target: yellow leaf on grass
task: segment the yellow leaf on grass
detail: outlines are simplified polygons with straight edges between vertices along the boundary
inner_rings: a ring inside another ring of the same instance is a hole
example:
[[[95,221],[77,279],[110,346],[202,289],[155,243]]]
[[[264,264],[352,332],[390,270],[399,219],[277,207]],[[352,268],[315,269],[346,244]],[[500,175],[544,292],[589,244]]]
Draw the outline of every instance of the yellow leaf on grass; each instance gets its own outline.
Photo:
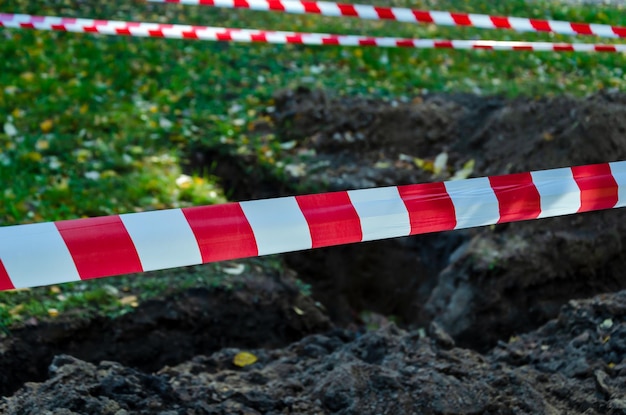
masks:
[[[19,314],[23,311],[24,307],[24,304],[19,304],[9,310],[9,314],[12,316],[15,316]]]
[[[53,121],[49,119],[44,121],[40,124],[40,129],[41,129],[43,133],[47,133],[51,131],[54,125]]]
[[[35,148],[40,151],[43,151],[49,149],[50,145],[49,141],[48,141],[44,139],[39,139],[35,144]]]
[[[34,80],[35,76],[35,74],[31,72],[25,72],[20,75],[20,76],[22,79],[28,82],[30,82]]]
[[[43,159],[43,157],[40,153],[35,151],[31,151],[21,156],[22,159],[26,161],[39,162]]]
[[[138,305],[138,301],[137,296],[133,295],[129,295],[131,296],[126,296],[120,299],[119,298],[119,303],[123,305],[129,305],[132,307],[137,307]]]
[[[240,367],[244,367],[250,365],[254,363],[258,360],[256,356],[254,354],[247,352],[240,352],[235,355],[233,362],[236,366]]]

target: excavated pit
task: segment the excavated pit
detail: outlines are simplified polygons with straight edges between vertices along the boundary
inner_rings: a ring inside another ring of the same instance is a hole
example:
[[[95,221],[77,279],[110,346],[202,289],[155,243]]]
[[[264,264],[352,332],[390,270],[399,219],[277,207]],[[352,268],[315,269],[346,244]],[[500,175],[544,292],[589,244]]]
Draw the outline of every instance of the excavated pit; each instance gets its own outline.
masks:
[[[393,331],[358,341],[366,316],[373,313],[385,328],[390,320],[411,331],[425,326],[436,347],[446,350],[456,345],[452,356],[436,349],[425,354],[447,376],[455,371],[436,359],[469,360],[497,366],[501,362],[512,365],[525,358],[537,365],[532,353],[545,353],[533,339],[521,351],[503,344],[533,330],[559,315],[559,310],[571,300],[626,289],[625,212],[621,209],[555,218],[292,253],[282,256],[288,268],[314,288],[311,296],[302,296],[290,270],[279,276],[261,270],[249,275],[236,291],[200,288],[143,303],[133,312],[116,319],[67,317],[51,322],[28,322],[0,340],[0,390],[5,397],[20,389],[10,408],[26,408],[31,386],[22,388],[23,382],[40,382],[52,376],[51,392],[61,367],[80,367],[69,378],[96,370],[64,357],[47,372],[55,355],[70,355],[86,362],[114,361],[123,365],[101,369],[136,376],[135,371],[150,373],[180,364],[176,369],[164,369],[159,376],[177,376],[182,369],[200,377],[196,364],[214,374],[234,369],[224,363],[233,356],[229,348],[264,349],[277,355],[295,341],[307,350],[293,357],[323,358],[320,347],[332,351],[365,341],[364,353],[384,354],[391,348],[374,345],[411,342],[415,334]],[[432,95],[397,101],[339,97],[302,88],[277,94],[274,111],[251,127],[259,134],[276,133],[283,142],[291,142],[284,154],[305,173],[280,182],[254,161],[204,149],[190,150],[187,169],[203,171],[211,165],[234,201],[288,195],[317,190],[339,190],[446,180],[473,162],[472,177],[622,160],[626,159],[626,95],[606,92],[583,99],[566,98],[512,99],[466,95]],[[580,380],[589,375],[607,403],[587,406],[599,413],[621,413],[618,384],[581,364]],[[324,395],[319,398],[324,411],[353,414],[348,397]],[[611,378],[625,375],[619,356],[622,345],[619,340],[600,360],[612,367]],[[381,385],[381,397],[398,386],[385,369],[372,378]],[[235,401],[263,412],[266,404],[243,392]],[[477,388],[470,409],[489,410]],[[445,152],[448,163],[435,175],[432,162]],[[330,340],[305,337],[314,333],[328,333],[333,326],[344,329],[327,335]],[[163,406],[182,405],[185,397],[165,398]],[[368,364],[382,364],[384,358],[363,357]],[[442,400],[440,413],[477,413],[447,410]],[[531,336],[551,335],[550,329],[541,329]],[[264,374],[252,383],[275,378],[273,374]],[[494,388],[507,378],[493,375]],[[365,391],[367,384],[352,384],[353,390]],[[529,402],[534,395],[530,392],[519,400]],[[210,364],[195,355],[212,356]],[[277,411],[289,405],[284,402],[272,408]],[[622,314],[612,324],[621,327]],[[467,381],[473,368],[462,374]],[[623,296],[616,300],[623,311]],[[343,380],[339,374],[329,384]]]

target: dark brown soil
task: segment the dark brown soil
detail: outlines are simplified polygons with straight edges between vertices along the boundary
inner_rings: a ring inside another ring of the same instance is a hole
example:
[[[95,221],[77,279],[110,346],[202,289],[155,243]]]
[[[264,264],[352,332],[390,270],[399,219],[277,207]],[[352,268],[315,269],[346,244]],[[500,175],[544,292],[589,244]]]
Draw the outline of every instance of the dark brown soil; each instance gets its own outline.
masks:
[[[0,402],[0,412],[22,414],[147,413],[170,414],[312,414],[421,413],[445,414],[626,413],[626,290],[626,213],[622,209],[294,253],[282,256],[290,268],[313,287],[312,297],[302,296],[290,276],[251,275],[238,290],[218,291],[201,288],[145,304],[136,311],[116,319],[71,320],[21,327],[0,342],[0,385],[5,395],[16,394]],[[334,190],[446,180],[473,159],[473,177],[626,159],[626,94],[602,93],[586,98],[508,99],[467,95],[431,95],[396,101],[338,97],[301,88],[276,95],[270,121],[260,121],[251,126],[258,134],[275,133],[286,143],[282,162],[292,166],[293,177],[279,181],[251,160],[221,154],[213,150],[191,152],[189,168],[217,165],[215,172],[236,199],[279,196],[311,190]],[[438,174],[414,164],[415,156],[429,163],[445,151],[448,165]],[[232,365],[234,355],[242,349],[254,352],[260,361],[243,369]],[[374,323],[384,326],[376,331],[364,330]]]
[[[616,363],[626,351],[626,292],[570,302],[556,319],[540,329],[499,345],[486,355],[456,346],[440,327],[432,326],[429,334],[403,331],[392,325],[359,336],[350,331],[340,330],[309,336],[284,348],[251,350],[258,358],[257,363],[241,368],[234,365],[233,360],[239,349],[228,348],[149,374],[109,361],[91,364],[67,355],[56,356],[50,367],[50,379],[43,383],[29,383],[14,395],[0,403],[2,413],[39,414],[181,414],[485,414],[622,414],[626,412],[624,385],[626,381],[626,362]]]
[[[233,282],[235,290],[202,288],[192,289],[171,297],[143,302],[133,312],[114,319],[99,317],[88,319],[67,317],[59,321],[32,323],[16,329],[0,343],[0,391],[5,395],[13,393],[23,382],[45,380],[52,357],[58,354],[69,354],[87,361],[113,360],[149,372],[157,371],[165,365],[179,363],[199,354],[211,353],[225,347],[282,347],[309,334],[329,330],[330,322],[311,297],[304,297],[289,275],[276,276],[266,270],[266,274],[251,271],[249,275],[243,275]]]

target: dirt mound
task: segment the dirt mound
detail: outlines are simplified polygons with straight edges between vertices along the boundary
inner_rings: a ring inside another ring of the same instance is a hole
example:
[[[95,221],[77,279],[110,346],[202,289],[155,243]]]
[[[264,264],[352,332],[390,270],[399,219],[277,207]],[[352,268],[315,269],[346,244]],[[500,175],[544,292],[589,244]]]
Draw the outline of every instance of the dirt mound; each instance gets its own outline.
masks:
[[[233,289],[216,289],[200,288],[188,290],[174,296],[141,303],[137,309],[116,319],[100,317],[88,319],[69,316],[59,321],[38,322],[32,321],[20,328],[14,329],[8,338],[0,339],[0,394],[5,395],[15,392],[24,381],[38,381],[46,378],[48,366],[56,354],[69,354],[87,361],[113,360],[147,372],[157,371],[166,365],[179,363],[199,354],[205,354],[226,347],[280,347],[299,339],[308,334],[328,330],[331,323],[311,297],[303,296],[290,275],[273,275],[268,270],[256,271],[252,270],[232,280]]]
[[[539,414],[577,413],[596,414],[617,414],[626,412],[626,401],[623,394],[626,380],[626,362],[621,359],[626,351],[626,291],[589,300],[570,302],[556,319],[538,330],[502,344],[485,356],[472,351],[453,347],[453,341],[438,327],[431,327],[430,335],[400,330],[393,325],[359,336],[341,330],[307,337],[283,349],[253,351],[259,361],[242,369],[232,364],[238,349],[225,349],[207,356],[199,356],[179,366],[165,368],[156,374],[148,375],[112,362],[105,362],[95,365],[64,355],[56,357],[50,368],[50,379],[40,384],[29,383],[14,396],[0,403],[3,413],[42,413],[48,410],[69,415],[89,413],[110,414],[138,413],[183,414],[271,414],[288,413],[311,414],[331,413],[342,414],[384,413],[459,414],[493,413]]]
[[[560,306],[570,299],[626,288],[625,256],[621,249],[626,242],[625,212],[616,210],[433,235],[422,235],[403,240],[384,241],[287,255],[288,262],[312,284],[318,297],[326,304],[334,320],[340,321],[348,309],[369,309],[385,315],[393,314],[406,324],[420,326],[434,320],[447,329],[460,344],[481,350],[489,349],[500,339],[535,328],[556,315]],[[315,156],[305,160],[307,174],[302,180],[312,180],[329,189],[344,189],[446,180],[470,161],[474,163],[473,176],[494,175],[626,159],[626,95],[608,92],[581,99],[567,97],[506,100],[502,98],[467,95],[430,95],[403,101],[376,101],[364,98],[332,98],[321,92],[301,89],[279,93],[273,115],[277,131],[283,132],[283,140],[296,140],[293,155],[302,154],[305,149],[314,150]],[[447,166],[437,173],[423,161],[432,162],[443,153],[448,156]],[[421,168],[414,162],[417,157],[422,161]],[[321,159],[326,162],[323,168],[318,167]]]

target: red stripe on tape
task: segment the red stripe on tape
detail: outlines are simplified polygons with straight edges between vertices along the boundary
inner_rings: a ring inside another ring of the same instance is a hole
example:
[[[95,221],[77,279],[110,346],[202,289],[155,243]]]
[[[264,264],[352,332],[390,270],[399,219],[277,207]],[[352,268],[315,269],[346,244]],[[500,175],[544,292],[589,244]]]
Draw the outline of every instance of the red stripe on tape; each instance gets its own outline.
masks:
[[[318,14],[322,12],[316,2],[307,1],[303,1],[302,4],[304,8],[307,13],[314,13]]]
[[[327,37],[322,39],[322,44],[327,45],[340,45],[339,39],[335,37]]]
[[[404,47],[411,48],[415,46],[414,42],[412,40],[406,39],[400,39],[402,40],[398,40],[396,43],[398,47]]]
[[[296,34],[292,35],[286,36],[286,39],[288,43],[301,44],[303,43],[303,38],[301,34]]]
[[[434,23],[434,20],[430,12],[417,10],[413,10],[413,14],[418,22],[427,23]]]
[[[181,32],[183,33],[182,34],[183,38],[188,39],[198,39],[198,37],[197,33],[195,29],[191,29],[193,30]]]
[[[455,229],[456,223],[456,217],[454,205],[445,188],[444,182],[426,184],[398,186],[398,191],[406,207],[409,214],[411,226],[411,234],[417,234]]]
[[[296,196],[296,200],[308,224],[311,236],[313,248],[357,242],[362,241],[362,231],[359,217],[354,207],[351,202],[347,192],[337,192],[333,193],[301,196]]]
[[[97,278],[106,275],[115,275],[139,272],[144,271],[132,240],[119,216],[102,217],[61,221],[55,223],[73,259],[81,279]]]
[[[359,43],[360,46],[377,46],[377,42],[376,39],[370,38],[365,38],[363,39],[359,39],[358,43]]]
[[[594,210],[614,208],[618,200],[618,186],[611,172],[609,164],[597,164],[571,168],[575,180],[581,191],[581,206],[578,212],[584,212]]]
[[[441,40],[437,40],[435,41],[434,42],[434,47],[437,48],[448,48],[453,49],[454,47],[454,43],[453,45],[452,41]]]
[[[155,29],[153,30],[148,30],[149,35],[152,37],[164,37],[164,35],[162,29]]]
[[[534,184],[530,173],[521,173],[502,176],[489,177],[490,184],[498,200],[500,213],[499,223],[532,219],[536,219],[541,212],[541,204],[540,195]]]
[[[626,37],[626,28],[624,27],[612,27],[612,30],[617,36],[622,37]]]
[[[216,36],[217,40],[222,41],[231,41],[232,39],[232,37],[230,33],[228,32],[224,32],[220,33],[216,33]]]
[[[617,48],[613,45],[595,45],[594,48],[597,52],[617,52]]]
[[[280,0],[268,0],[268,5],[270,10],[281,11],[285,11],[285,7],[284,6]]]
[[[553,46],[553,50],[556,51],[564,51],[571,52],[575,51],[573,45],[569,44],[556,44]]]
[[[505,17],[495,16],[490,16],[490,19],[494,25],[494,26],[498,28],[511,29],[512,27],[510,23],[509,18]]]
[[[15,288],[2,262],[2,260],[0,260],[0,291],[6,290],[10,290]]]
[[[347,4],[337,4],[337,6],[340,10],[341,14],[345,16],[350,16],[357,17],[358,13],[356,9],[353,5]]]
[[[250,37],[251,41],[255,42],[259,42],[266,43],[267,41],[267,34],[265,33],[258,33],[254,34],[251,34]]]
[[[386,19],[395,20],[396,18],[393,12],[390,8],[379,7],[375,7],[375,10],[380,19]]]
[[[543,20],[529,19],[530,22],[532,27],[537,31],[550,32],[553,30],[550,26],[549,22]]]
[[[573,31],[577,33],[577,34],[586,35],[593,35],[593,32],[590,25],[586,23],[570,23],[571,28],[572,27]]]
[[[458,25],[465,26],[472,26],[472,22],[471,21],[468,14],[462,13],[450,13],[450,15],[455,23]]]
[[[239,203],[230,203],[222,205],[205,206],[184,208],[182,210],[195,236],[201,253],[203,262],[208,262],[239,258],[249,257],[258,255],[257,244],[251,227]]]

